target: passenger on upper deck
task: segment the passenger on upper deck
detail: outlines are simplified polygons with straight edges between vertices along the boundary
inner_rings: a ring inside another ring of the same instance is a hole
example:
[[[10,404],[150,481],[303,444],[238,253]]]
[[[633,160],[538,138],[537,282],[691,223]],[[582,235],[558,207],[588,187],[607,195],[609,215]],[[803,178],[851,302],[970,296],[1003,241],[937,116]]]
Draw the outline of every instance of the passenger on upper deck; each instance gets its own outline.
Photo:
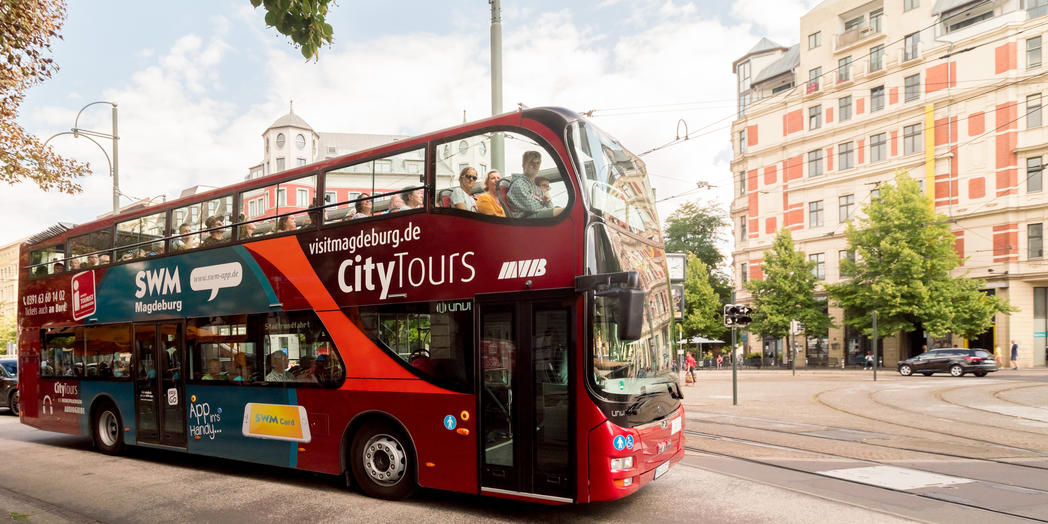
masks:
[[[385,212],[386,213],[395,213],[399,211],[404,209],[404,201],[400,194],[396,194],[390,197],[389,206]]]
[[[422,208],[423,204],[423,191],[421,188],[413,189],[414,185],[404,188],[404,205],[403,209],[405,210]]]
[[[484,184],[485,191],[476,198],[477,209],[480,213],[502,217],[506,216],[505,212],[498,199],[497,192],[497,185],[500,178],[500,173],[496,170],[492,170],[487,173]]]
[[[202,247],[212,247],[223,243],[226,241],[224,237],[225,233],[225,230],[220,228],[223,224],[222,218],[216,214],[208,217],[205,221],[205,227],[210,230],[207,236],[202,243]]]
[[[292,215],[286,215],[279,218],[277,224],[277,233],[281,232],[294,231],[296,228],[296,218]]]
[[[368,193],[361,193],[358,198],[358,199],[354,204],[355,213],[353,213],[350,219],[355,219],[364,218],[372,216],[372,210],[373,204]]]
[[[564,209],[560,207],[554,207],[549,195],[545,193],[535,184],[535,180],[541,166],[541,154],[537,151],[532,150],[524,152],[522,159],[523,174],[516,174],[512,176],[507,196],[510,206],[510,214],[515,218],[545,218],[559,215]]]
[[[62,261],[58,261],[54,263],[53,268],[52,274],[56,274],[64,271],[65,269],[64,263]]]
[[[184,223],[179,226],[178,231],[179,235],[183,235],[177,238],[172,241],[172,246],[175,251],[190,249],[196,246],[189,246],[188,244],[192,238],[195,242],[195,237],[185,236],[184,235],[188,235],[192,230],[191,226],[187,223]]]
[[[468,166],[461,170],[459,177],[459,185],[453,189],[450,197],[452,203],[455,208],[468,211],[477,212],[477,203],[472,194],[473,187],[478,177],[475,169]]]
[[[99,256],[99,263],[103,265],[109,264],[111,260],[111,258],[109,254],[103,254]]]
[[[270,366],[271,370],[265,377],[265,381],[273,381],[280,382],[293,381],[294,377],[288,372],[288,364],[287,355],[282,351],[279,350],[269,355]]]
[[[84,265],[86,267],[97,267],[99,264],[99,257],[97,253],[93,253],[89,255],[88,254],[86,262]]]
[[[241,225],[239,229],[239,238],[242,239],[249,238],[254,235],[257,225],[254,221],[246,224]],[[245,215],[241,214],[238,219],[239,222],[242,222],[246,220]]]

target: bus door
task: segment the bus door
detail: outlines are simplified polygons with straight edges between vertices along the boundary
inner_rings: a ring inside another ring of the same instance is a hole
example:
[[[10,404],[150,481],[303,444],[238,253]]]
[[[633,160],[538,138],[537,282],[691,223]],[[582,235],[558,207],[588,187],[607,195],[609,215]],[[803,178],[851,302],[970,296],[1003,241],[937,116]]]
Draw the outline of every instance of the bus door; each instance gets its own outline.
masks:
[[[555,500],[572,501],[574,493],[573,468],[574,458],[572,421],[573,403],[569,392],[573,374],[570,368],[576,335],[573,328],[575,296],[571,293],[533,292],[478,297],[480,374],[479,387],[481,491],[516,494]]]
[[[135,393],[137,442],[185,448],[186,444],[184,387],[185,375],[183,368],[184,354],[181,322],[161,322],[155,323],[134,324],[135,351]]]

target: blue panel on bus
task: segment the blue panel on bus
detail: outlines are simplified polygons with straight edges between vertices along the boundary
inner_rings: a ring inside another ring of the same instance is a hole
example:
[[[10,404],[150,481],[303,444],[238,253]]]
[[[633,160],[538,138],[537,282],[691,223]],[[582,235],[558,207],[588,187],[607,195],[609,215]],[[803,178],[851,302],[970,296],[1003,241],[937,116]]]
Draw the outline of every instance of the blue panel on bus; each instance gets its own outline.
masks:
[[[250,404],[296,405],[295,390],[290,388],[219,385],[186,385],[187,409],[188,452],[287,467],[296,467],[297,442],[245,436],[243,431],[245,407]]]
[[[97,381],[83,380],[79,382],[80,396],[84,413],[80,417],[80,425],[83,435],[90,435],[90,410],[96,401],[105,398],[115,402],[119,411],[124,428],[130,428],[124,434],[126,444],[132,444],[136,442],[134,411],[133,383],[129,381]]]
[[[106,322],[136,320],[136,321],[269,311],[271,304],[277,304],[276,296],[260,267],[243,246],[231,246],[226,248],[187,253],[180,256],[134,262],[109,268],[102,277],[96,289],[97,312],[88,321]]]

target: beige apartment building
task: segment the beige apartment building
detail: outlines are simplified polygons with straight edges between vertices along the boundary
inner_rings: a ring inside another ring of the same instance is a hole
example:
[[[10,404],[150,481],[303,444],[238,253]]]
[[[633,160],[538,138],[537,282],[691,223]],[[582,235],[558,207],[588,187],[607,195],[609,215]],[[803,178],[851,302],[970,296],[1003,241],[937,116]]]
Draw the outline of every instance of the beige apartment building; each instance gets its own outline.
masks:
[[[1048,221],[1043,168],[1048,147],[1048,121],[1043,117],[1042,102],[1048,83],[1048,59],[1042,50],[1048,39],[1048,0],[826,0],[799,19],[799,44],[786,48],[764,38],[732,64],[738,87],[738,115],[732,126],[734,193],[731,212],[734,225],[733,278],[740,303],[750,301],[744,282],[762,277],[763,254],[781,228],[790,229],[799,248],[816,264],[815,272],[825,283],[841,280],[839,260],[847,255],[846,224],[898,171],[908,171],[934,199],[935,210],[950,221],[957,251],[965,260],[955,274],[985,279],[985,292],[1003,297],[1020,311],[996,317],[994,327],[973,341],[954,336],[932,341],[934,346],[1000,347],[1006,364],[1012,339],[1019,343],[1019,367],[1045,366],[1048,343],[1048,260],[1044,256],[1044,225]],[[799,338],[798,366],[838,366],[859,364],[870,342],[842,324],[842,311],[831,303],[828,310],[840,326],[825,338]],[[887,337],[882,344],[885,365],[920,352],[925,333],[921,331]],[[764,340],[753,334],[746,342],[746,353],[760,352],[778,362],[787,361],[784,341]]]

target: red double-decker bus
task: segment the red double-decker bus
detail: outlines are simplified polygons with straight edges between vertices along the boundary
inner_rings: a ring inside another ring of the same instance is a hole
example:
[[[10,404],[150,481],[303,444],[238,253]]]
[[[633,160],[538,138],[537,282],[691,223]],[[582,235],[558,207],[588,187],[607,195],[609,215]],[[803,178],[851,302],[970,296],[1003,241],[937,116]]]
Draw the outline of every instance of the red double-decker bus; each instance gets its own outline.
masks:
[[[162,448],[338,475],[375,497],[404,498],[419,486],[548,503],[590,502],[624,497],[663,474],[684,455],[682,395],[672,363],[670,294],[659,223],[643,162],[576,113],[544,107],[505,114],[74,227],[56,226],[30,239],[21,248],[19,322],[21,421],[39,429],[89,436],[103,453],[119,453],[125,445]]]

